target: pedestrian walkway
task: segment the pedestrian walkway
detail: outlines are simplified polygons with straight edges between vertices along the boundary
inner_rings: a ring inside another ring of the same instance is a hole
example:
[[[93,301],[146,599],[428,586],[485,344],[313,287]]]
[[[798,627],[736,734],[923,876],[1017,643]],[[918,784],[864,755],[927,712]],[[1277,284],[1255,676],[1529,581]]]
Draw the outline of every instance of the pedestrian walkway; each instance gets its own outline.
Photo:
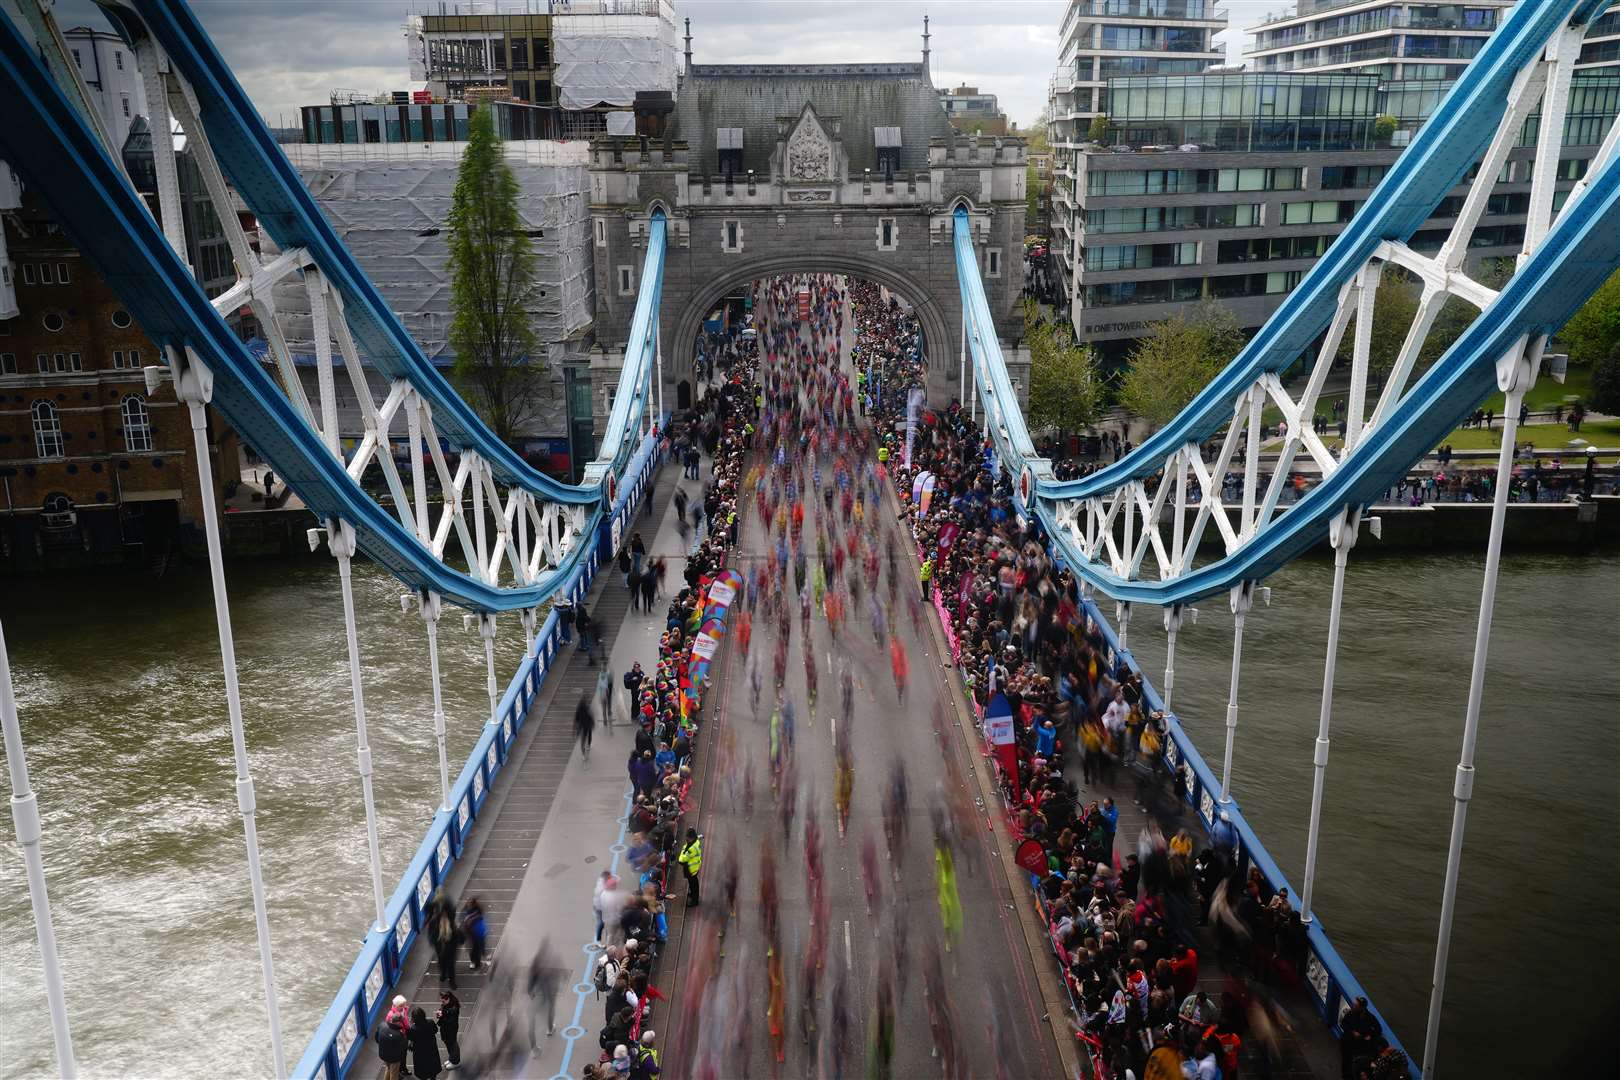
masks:
[[[458,905],[473,896],[484,906],[492,962],[516,975],[519,991],[508,1015],[491,999],[489,971],[471,973],[461,950],[456,982],[463,1060],[482,1058],[505,1021],[519,1022],[517,1048],[527,1051],[528,1000],[522,991],[532,957],[543,940],[560,971],[554,1037],[547,1039],[545,1017],[538,1024],[540,1052],[503,1068],[496,1076],[546,1077],[577,1074],[581,1063],[597,1059],[598,1003],[586,977],[595,956],[592,888],[602,869],[616,869],[623,851],[630,790],[625,764],[633,741],[621,676],[634,660],[655,661],[667,597],[655,602],[653,613],[632,612],[622,575],[611,565],[602,568],[587,603],[602,644],[616,698],[613,728],[598,722],[589,759],[582,757],[574,735],[573,716],[581,696],[594,696],[600,666],[591,664],[575,642],[561,650],[516,743],[512,762],[498,775],[485,810],[448,882],[448,895]],[[668,560],[667,588],[679,587],[686,551],[670,508],[681,475],[678,465],[661,466],[643,517],[626,531],[651,536],[647,557]],[[412,949],[400,984],[431,1019],[439,1006],[440,977],[426,941]],[[354,1067],[356,1076],[382,1076],[374,1039]],[[700,489],[693,481],[684,481],[689,497]]]

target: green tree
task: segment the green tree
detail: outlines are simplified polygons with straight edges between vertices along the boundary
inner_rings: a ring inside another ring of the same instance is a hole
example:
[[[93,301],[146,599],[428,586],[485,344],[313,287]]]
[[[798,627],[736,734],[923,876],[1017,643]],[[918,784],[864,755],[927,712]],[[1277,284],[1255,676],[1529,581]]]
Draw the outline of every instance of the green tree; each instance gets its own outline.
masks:
[[[1025,330],[1032,361],[1028,414],[1029,423],[1035,430],[1055,429],[1061,434],[1079,431],[1093,425],[1101,414],[1105,392],[1104,378],[1095,354],[1089,346],[1072,344],[1068,337],[1040,318],[1035,304],[1029,300],[1025,305]]]
[[[449,249],[452,284],[452,319],[448,339],[455,356],[454,376],[464,393],[473,401],[496,436],[509,444],[536,411],[544,367],[533,359],[537,341],[526,307],[534,287],[534,255],[517,207],[518,184],[504,158],[502,144],[493,129],[490,109],[480,108],[473,114],[454,192],[449,221]]]
[[[1374,305],[1368,367],[1370,385],[1380,386],[1391,372],[1410,328],[1417,316],[1421,298],[1421,289],[1418,281],[1402,268],[1390,266],[1383,271]],[[1477,317],[1480,311],[1463,298],[1452,295],[1446,298],[1421,347],[1410,378],[1415,379],[1446,351]],[[1485,260],[1470,273],[1475,280],[1489,288],[1500,289],[1512,275],[1515,262],[1510,259]],[[1353,317],[1340,344],[1336,359],[1348,365],[1353,357],[1355,322]]]
[[[1379,114],[1373,122],[1373,132],[1374,138],[1380,141],[1388,141],[1399,127],[1399,121],[1395,116],[1387,114]]]
[[[1051,152],[1047,122],[1043,119],[1028,128],[1025,133],[1028,154],[1046,154]]]
[[[1620,342],[1620,271],[1607,279],[1557,334],[1557,339],[1565,348],[1572,364],[1594,364],[1612,357],[1616,344]],[[1595,406],[1601,412],[1616,411]]]
[[[1127,370],[1120,385],[1120,402],[1129,410],[1157,426],[1167,423],[1215,377],[1243,346],[1247,337],[1227,308],[1206,299],[1189,314],[1180,313],[1151,324],[1130,353]]]
[[[1105,114],[1097,114],[1091,119],[1088,131],[1088,139],[1093,142],[1100,143],[1106,142],[1110,126],[1109,117]]]

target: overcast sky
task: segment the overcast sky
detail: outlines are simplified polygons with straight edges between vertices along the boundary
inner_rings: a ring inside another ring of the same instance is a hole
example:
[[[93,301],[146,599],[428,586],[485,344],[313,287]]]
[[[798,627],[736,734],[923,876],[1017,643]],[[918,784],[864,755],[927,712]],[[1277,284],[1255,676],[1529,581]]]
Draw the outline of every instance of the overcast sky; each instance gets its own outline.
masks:
[[[677,16],[692,18],[695,62],[818,62],[911,60],[920,57],[922,16],[931,16],[934,83],[942,88],[965,82],[999,96],[1002,109],[1023,128],[1037,119],[1044,108],[1047,83],[1056,66],[1058,30],[1066,7],[1064,0],[676,0]],[[255,103],[270,122],[296,125],[299,106],[325,103],[336,86],[371,92],[409,88],[403,31],[408,0],[192,0],[192,4]],[[1241,62],[1242,29],[1292,5],[1286,0],[1221,0],[1232,28],[1221,37],[1231,62]],[[61,0],[57,16],[64,27],[85,23],[105,25],[90,0]],[[500,0],[500,11],[524,11],[524,0]],[[437,11],[440,4],[418,1],[419,9]],[[529,9],[541,10],[545,0],[530,0]]]

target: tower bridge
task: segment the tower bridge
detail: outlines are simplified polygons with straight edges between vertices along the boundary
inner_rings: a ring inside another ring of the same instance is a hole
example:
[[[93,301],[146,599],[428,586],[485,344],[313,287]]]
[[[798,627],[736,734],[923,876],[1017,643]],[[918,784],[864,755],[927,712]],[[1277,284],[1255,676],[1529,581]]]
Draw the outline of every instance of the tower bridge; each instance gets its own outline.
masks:
[[[513,879],[500,860],[535,861],[605,832],[613,866],[624,849],[618,807],[550,829],[572,758],[566,727],[570,699],[590,678],[569,643],[559,600],[619,618],[604,574],[649,505],[661,512],[672,494],[655,484],[666,419],[692,391],[686,353],[708,309],[729,292],[775,274],[817,272],[879,281],[912,302],[924,334],[929,402],[960,400],[1010,483],[1014,507],[1083,586],[1082,609],[1097,625],[1108,669],[1142,675],[1144,701],[1165,711],[1176,821],[1213,832],[1224,815],[1235,855],[1273,890],[1292,886],[1241,811],[1240,724],[1244,686],[1241,627],[1269,574],[1326,538],[1336,568],[1300,902],[1306,928],[1305,998],[1321,1019],[1300,1041],[1329,1046],[1361,988],[1312,908],[1345,570],[1378,494],[1493,390],[1509,395],[1460,756],[1428,1020],[1415,1061],[1434,1072],[1497,576],[1517,405],[1545,367],[1547,338],[1620,263],[1620,129],[1611,128],[1584,179],[1556,211],[1552,189],[1571,71],[1584,34],[1607,0],[1545,0],[1514,7],[1349,227],[1256,337],[1183,413],[1117,464],[1078,481],[1056,482],[1024,425],[1017,334],[1025,151],[1020,139],[963,139],[944,131],[924,65],[693,65],[671,113],[646,115],[644,133],[591,145],[592,238],[602,367],[617,387],[584,483],[569,486],[536,473],[500,443],[425,358],[334,235],[191,10],[179,0],[108,0],[102,5],[133,50],[149,91],[162,224],[133,192],[100,132],[45,5],[25,4],[25,21],[0,12],[0,95],[10,102],[0,152],[43,197],[164,353],[152,381],[171,380],[202,438],[205,405],[217,407],[325,523],[318,536],[339,562],[374,912],[361,947],[327,1014],[295,1061],[281,1025],[267,905],[278,884],[259,867],[257,805],[239,694],[216,506],[205,507],[229,723],[258,939],[266,1026],[276,1075],[343,1077],[355,1071],[393,995],[420,987],[433,894],[476,877]],[[397,576],[423,623],[436,697],[439,625],[447,604],[463,608],[485,641],[490,709],[475,748],[452,782],[437,708],[441,798],[416,855],[398,882],[384,882],[372,809],[372,763],[350,565],[363,553]],[[1051,1022],[1025,1049],[1055,1057],[1065,1075],[1092,1075],[1098,1064],[1071,1036],[1079,1006],[1049,958],[1003,814],[989,809],[978,910],[1001,925],[1028,1016]],[[1476,184],[1438,255],[1413,252],[1409,237],[1468,170],[1493,177],[1535,108],[1541,117],[1524,250],[1512,279],[1495,291],[1468,278],[1462,260],[1491,185]],[[1174,639],[1194,601],[1225,594],[1238,620],[1222,749],[1195,746],[1173,713]],[[185,132],[216,205],[239,195],[284,254],[261,263],[232,215],[222,215],[239,285],[212,304],[188,269],[168,139],[174,122]],[[77,1071],[40,852],[47,845],[1,645],[0,712],[61,1074]],[[308,295],[320,376],[311,401],[272,329],[271,375],[226,332],[219,311],[248,302],[274,328],[274,285],[296,279]],[[1402,266],[1424,282],[1418,317],[1381,394],[1369,390],[1369,328],[1381,272]],[[945,737],[940,760],[960,759],[989,800],[995,791],[961,683],[930,662]],[[1329,450],[1305,423],[1345,334],[1352,352],[1346,445]],[[1161,608],[1172,646],[1160,688],[1129,654],[1130,625],[1145,604]],[[1413,376],[1424,338],[1448,295],[1479,308],[1473,323],[1431,368]],[[352,457],[335,440],[338,368],[360,396],[368,437]],[[1257,427],[1269,403],[1292,421],[1281,464],[1261,473]],[[724,730],[742,664],[724,651],[704,727]],[[493,917],[513,938],[536,931],[511,913],[547,887],[526,872]],[[929,661],[951,648],[949,615],[929,614],[908,643]],[[1290,506],[1277,496],[1297,454],[1315,459],[1323,481]],[[502,690],[492,644],[501,633],[522,638],[524,659]],[[409,476],[377,450],[403,429],[414,449]],[[572,1056],[592,991],[585,985],[561,1034]],[[927,723],[893,708],[896,738],[917,738]],[[372,468],[382,472],[392,504],[380,505],[360,482]],[[1279,375],[1302,358],[1312,374],[1296,397]],[[360,355],[388,378],[381,402],[370,391]],[[646,631],[628,617],[609,627],[610,644]],[[428,469],[446,496],[436,516],[427,507]],[[541,825],[502,830],[503,815],[528,812]],[[1213,558],[1198,554],[1207,528],[1223,540]],[[700,787],[692,814],[723,813]],[[570,984],[589,970],[586,958],[568,955]],[[1240,492],[1223,498],[1223,477],[1240,468]],[[846,921],[842,949],[857,963]]]

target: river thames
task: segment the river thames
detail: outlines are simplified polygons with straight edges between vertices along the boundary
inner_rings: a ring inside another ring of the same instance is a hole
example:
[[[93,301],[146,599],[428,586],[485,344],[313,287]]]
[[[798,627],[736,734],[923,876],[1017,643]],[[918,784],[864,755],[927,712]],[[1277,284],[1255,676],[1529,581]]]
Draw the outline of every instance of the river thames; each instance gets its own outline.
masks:
[[[196,567],[160,581],[118,575],[6,581],[0,599],[30,764],[44,819],[43,848],[79,1062],[85,1075],[238,1076],[270,1073],[254,934],[208,580]],[[1462,877],[1440,1064],[1447,1075],[1548,1075],[1596,1057],[1620,1002],[1605,975],[1620,963],[1620,867],[1606,846],[1620,789],[1620,557],[1510,556],[1503,566]],[[1340,951],[1415,1054],[1422,1041],[1480,578],[1480,555],[1379,557],[1358,552],[1350,561],[1315,907]],[[372,914],[337,570],[323,559],[235,564],[230,586],[287,1055],[294,1062],[345,975]],[[1284,870],[1297,882],[1303,862],[1332,565],[1310,558],[1273,577],[1274,605],[1254,611],[1246,627],[1233,791]],[[439,795],[423,622],[399,609],[400,587],[375,567],[359,566],[355,584],[386,887],[390,891],[417,845]],[[0,847],[0,954],[7,1019],[0,1040],[0,1075],[42,1077],[54,1072],[48,1021],[19,849],[8,831]],[[1176,707],[1207,759],[1220,762],[1232,622],[1223,597],[1214,597],[1178,639]],[[453,776],[488,714],[480,639],[452,616],[440,624]],[[1139,610],[1129,640],[1151,678],[1163,674],[1164,635],[1155,610]],[[504,686],[522,650],[516,619],[504,620],[497,670]]]

